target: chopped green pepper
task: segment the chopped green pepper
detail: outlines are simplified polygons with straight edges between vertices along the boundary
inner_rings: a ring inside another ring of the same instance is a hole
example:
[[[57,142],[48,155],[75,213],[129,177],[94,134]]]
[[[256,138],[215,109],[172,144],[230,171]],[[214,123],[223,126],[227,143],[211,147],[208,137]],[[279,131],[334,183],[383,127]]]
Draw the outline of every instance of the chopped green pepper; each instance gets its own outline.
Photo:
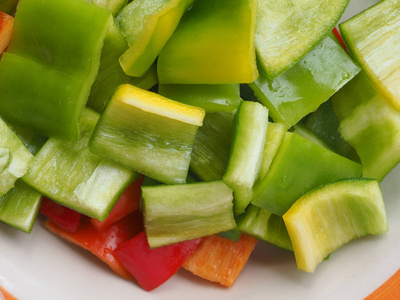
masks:
[[[258,75],[256,64],[254,43],[256,24],[256,0],[203,0],[196,1],[191,9],[185,14],[176,31],[160,53],[158,64],[158,72],[160,83],[199,84],[220,84],[249,83],[254,81]]]
[[[274,121],[283,123],[290,127],[295,124],[308,114],[316,110],[322,103],[326,101],[338,90],[357,74],[360,70],[353,62],[346,52],[334,41],[328,36],[308,54],[293,67],[272,81],[261,74],[257,80],[250,85],[259,101],[268,107],[270,114]]]

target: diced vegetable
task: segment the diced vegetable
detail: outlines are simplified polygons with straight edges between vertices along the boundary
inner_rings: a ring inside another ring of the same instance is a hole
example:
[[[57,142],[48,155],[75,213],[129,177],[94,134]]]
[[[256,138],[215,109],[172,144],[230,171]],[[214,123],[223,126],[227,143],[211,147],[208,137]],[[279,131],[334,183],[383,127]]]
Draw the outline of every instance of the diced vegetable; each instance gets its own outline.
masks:
[[[334,111],[333,105],[331,100],[328,101],[324,103],[314,112],[309,115],[300,122],[306,126],[306,127],[314,133],[331,149],[335,152],[356,162],[360,162],[360,159],[352,146],[344,140],[339,131],[339,120]],[[338,96],[334,95],[333,98],[336,98],[344,92],[341,91],[347,90],[347,86],[341,89],[338,93]],[[355,79],[347,84],[351,87],[356,79]],[[357,102],[354,98],[351,102]]]
[[[256,44],[256,48],[260,65],[263,71],[270,80],[274,79],[293,66],[323,39],[334,27],[347,7],[350,0],[258,0]]]
[[[192,4],[193,0],[153,0],[143,1],[137,0],[132,2],[123,9],[117,18],[121,25],[122,30],[128,42],[129,48],[120,58],[120,63],[125,73],[131,76],[143,76],[153,63],[168,40],[174,32],[187,8]]]
[[[98,232],[93,226],[88,218],[82,218],[79,230],[74,233],[72,233],[65,231],[50,221],[46,221],[44,224],[45,228],[46,228],[58,236],[91,252],[103,261],[108,264],[115,273],[125,279],[130,279],[131,277],[130,273],[124,267],[115,256],[113,252],[118,246],[131,239],[143,230],[142,219],[139,212],[135,212],[118,221],[102,232]]]
[[[297,264],[299,269],[308,272],[313,272],[318,264],[332,252],[350,240],[370,234],[381,234],[388,231],[388,227],[385,209],[380,188],[378,182],[372,179],[345,179],[316,189],[306,194],[297,201],[283,217],[293,246]]]
[[[127,84],[119,87],[116,91],[97,125],[90,142],[90,150],[100,156],[107,157],[126,165],[143,174],[165,183],[184,183],[187,176],[193,144],[198,127],[202,125],[205,113],[203,109],[179,103]]]
[[[254,81],[258,74],[256,64],[254,46],[256,23],[256,0],[203,0],[195,2],[193,6],[184,16],[175,32],[161,52],[158,61],[158,75],[161,84],[222,84],[249,83]]]
[[[197,177],[203,181],[212,181],[221,180],[226,170],[228,164],[234,129],[234,113],[229,113],[222,112],[218,113],[207,113],[203,122],[203,126],[199,127],[196,136],[193,147],[190,164],[190,169]]]
[[[362,68],[377,90],[381,92],[394,107],[399,111],[400,109],[400,89],[397,83],[400,79],[400,43],[398,42],[400,38],[400,2],[396,0],[383,0],[375,5],[357,15],[340,25],[342,36],[347,46],[349,51]]]
[[[231,152],[227,169],[223,177],[223,181],[234,190],[235,199],[234,204],[234,208],[235,214],[239,214],[243,213],[245,209],[250,202],[253,196],[252,189],[255,181],[259,175],[265,143],[268,123],[268,110],[261,104],[254,102],[243,101],[241,104],[235,116],[236,120],[235,132]]]
[[[177,272],[184,262],[200,243],[201,239],[193,240],[167,246],[155,249],[150,249],[149,245],[144,231],[132,239],[119,246],[113,253],[118,259],[122,263],[138,282],[146,291],[150,291],[161,285]]]
[[[119,58],[128,48],[126,41],[119,27],[118,23],[115,20],[111,25],[105,37],[104,44],[101,55],[99,71],[90,93],[87,105],[97,111],[102,112],[107,104],[112,95],[119,85],[128,83],[143,89],[149,89],[155,85],[158,80],[156,70],[156,65],[151,66],[145,74],[141,77],[132,77],[125,74],[120,65]]]
[[[263,209],[250,204],[247,208],[245,213],[241,215],[237,218],[237,229],[260,240],[264,241],[281,248],[291,251],[294,251],[285,225],[282,217],[271,213]]]
[[[14,187],[14,183],[26,173],[33,162],[34,158],[19,138],[0,117],[0,197],[5,194]]]
[[[361,175],[361,165],[315,144],[294,133],[288,133],[285,138],[269,169],[267,174],[254,189],[254,199],[251,203],[278,215],[283,215],[292,205],[296,200],[309,191],[323,184],[326,184],[344,178],[356,177]]]
[[[295,65],[289,70],[273,80],[270,80],[261,73],[259,77],[255,82],[250,85],[259,101],[268,107],[271,116],[274,121],[283,123],[290,127],[295,124],[308,114],[316,110],[322,103],[326,101],[338,90],[354,77],[361,70],[354,63],[345,51],[329,36],[328,36]]]
[[[400,146],[400,114],[387,100],[383,95],[377,92],[365,75],[361,73],[332,98],[332,103],[340,121],[340,125],[339,130],[346,141],[353,146],[360,158],[363,168],[363,177],[368,177],[377,178],[380,182],[400,161],[400,153],[398,150]]]
[[[112,18],[111,14],[106,10],[81,0],[23,0],[19,5],[14,24],[13,36],[9,45],[7,55],[4,55],[0,63],[0,91],[2,98],[0,105],[1,116],[10,123],[29,129],[46,136],[50,136],[72,141],[77,141],[79,134],[79,118],[88,98],[89,92],[98,71],[100,55],[105,35],[107,31]]]
[[[99,117],[95,112],[85,109],[82,115],[80,124],[81,132],[78,143],[73,143],[53,138],[49,139],[36,156],[34,161],[29,170],[23,178],[26,183],[31,186],[44,195],[61,204],[84,214],[102,221],[104,220],[125,188],[138,177],[138,174],[132,170],[108,159],[102,158],[90,152],[88,146],[89,139],[94,129],[96,123]]]
[[[229,287],[231,287],[244,267],[258,240],[242,233],[240,240],[236,242],[217,236],[209,236],[204,238],[198,247],[191,256],[187,259],[183,265],[185,269],[200,277],[220,284]]]
[[[46,197],[44,197],[40,206],[40,212],[46,216],[53,224],[59,227],[65,231],[75,233],[78,229],[80,224],[81,214],[64,206],[61,205]]]
[[[110,225],[136,210],[139,209],[140,203],[141,186],[143,182],[143,176],[142,176],[131,184],[131,185],[127,187],[114,206],[110,212],[105,220],[101,222],[101,221],[92,218],[91,221],[94,226],[98,231],[102,231],[108,228]]]
[[[15,228],[25,232],[30,233],[34,224],[41,202],[41,195],[20,180],[15,182],[15,187],[2,196],[0,198],[0,221],[1,221]]]
[[[147,186],[142,188],[142,195],[144,203],[144,213],[146,233],[149,244],[151,248],[155,248],[187,240],[190,240],[233,229],[237,226],[236,225],[233,214],[233,196],[232,190],[221,181],[216,181],[212,182],[205,182],[182,185],[175,185]]]

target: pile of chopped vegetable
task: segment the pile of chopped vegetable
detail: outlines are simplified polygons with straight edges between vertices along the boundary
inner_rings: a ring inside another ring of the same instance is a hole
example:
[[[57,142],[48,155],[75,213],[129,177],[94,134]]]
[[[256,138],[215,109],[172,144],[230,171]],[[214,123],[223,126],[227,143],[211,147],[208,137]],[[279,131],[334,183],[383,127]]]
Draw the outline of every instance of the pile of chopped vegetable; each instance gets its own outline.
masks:
[[[18,0],[4,0],[0,5],[0,221],[27,233],[31,231],[39,210],[46,218],[43,226],[56,235],[92,252],[124,279],[134,278],[146,291],[151,291],[165,282],[182,267],[195,275],[228,287],[233,285],[259,240],[294,253],[299,270],[311,272],[336,249],[353,239],[388,232],[388,223],[379,182],[400,162],[400,92],[397,82],[400,78],[400,0],[383,0],[338,26],[344,40],[335,28],[350,0],[135,0]]]

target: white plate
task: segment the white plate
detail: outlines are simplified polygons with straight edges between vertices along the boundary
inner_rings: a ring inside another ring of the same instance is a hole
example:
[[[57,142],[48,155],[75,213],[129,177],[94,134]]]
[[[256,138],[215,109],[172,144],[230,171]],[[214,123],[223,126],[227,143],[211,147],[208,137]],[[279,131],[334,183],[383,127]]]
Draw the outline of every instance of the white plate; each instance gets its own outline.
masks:
[[[38,221],[30,235],[23,234],[0,223],[0,284],[21,300],[117,299],[254,299],[258,297],[265,299],[362,299],[375,289],[400,268],[400,220],[398,216],[400,212],[400,165],[382,183],[390,229],[390,233],[377,237],[368,237],[353,241],[333,253],[328,260],[320,264],[314,274],[298,271],[292,254],[275,248],[264,243],[259,242],[247,265],[232,288],[227,289],[198,278],[184,270],[180,270],[171,280],[151,293],[144,292],[135,282],[125,281],[114,275],[108,267],[89,253],[56,237],[42,228]],[[377,0],[352,0],[343,20],[377,2]]]

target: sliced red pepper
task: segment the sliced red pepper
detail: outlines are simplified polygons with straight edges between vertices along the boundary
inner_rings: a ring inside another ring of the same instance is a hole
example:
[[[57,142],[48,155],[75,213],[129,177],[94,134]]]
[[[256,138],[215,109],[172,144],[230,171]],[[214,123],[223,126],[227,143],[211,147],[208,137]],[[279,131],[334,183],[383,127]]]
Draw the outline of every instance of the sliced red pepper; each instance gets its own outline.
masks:
[[[1,11],[0,12],[0,58],[2,53],[5,49],[6,49],[10,41],[12,33],[14,18],[5,13]]]
[[[165,282],[176,273],[185,261],[196,248],[202,239],[192,240],[150,250],[144,230],[134,238],[119,246],[114,252],[115,255],[118,259],[129,271],[138,282],[146,291],[150,291],[156,288]]]
[[[106,230],[99,233],[91,223],[89,218],[85,217],[82,218],[79,230],[75,233],[66,232],[62,229],[50,221],[45,222],[44,225],[48,230],[72,243],[73,243],[91,252],[103,261],[108,264],[115,273],[125,279],[131,279],[131,274],[125,268],[116,258],[113,253],[113,250],[123,243],[130,240],[141,231],[143,230],[143,225],[141,213],[136,211],[115,223]]]
[[[336,37],[341,44],[344,49],[347,50],[347,48],[342,38],[340,33],[336,27],[334,27],[333,32]]]
[[[40,208],[40,212],[44,214],[48,218],[56,225],[64,230],[68,232],[76,232],[78,229],[81,217],[81,214],[71,209],[59,204],[48,198],[44,197],[43,198]]]
[[[96,219],[92,218],[91,221],[95,228],[99,231],[103,231],[109,227],[110,225],[126,216],[139,208],[140,203],[141,185],[142,185],[144,176],[142,176],[134,182],[127,188],[125,190],[118,200],[113,208],[110,212],[106,219],[102,222]]]

